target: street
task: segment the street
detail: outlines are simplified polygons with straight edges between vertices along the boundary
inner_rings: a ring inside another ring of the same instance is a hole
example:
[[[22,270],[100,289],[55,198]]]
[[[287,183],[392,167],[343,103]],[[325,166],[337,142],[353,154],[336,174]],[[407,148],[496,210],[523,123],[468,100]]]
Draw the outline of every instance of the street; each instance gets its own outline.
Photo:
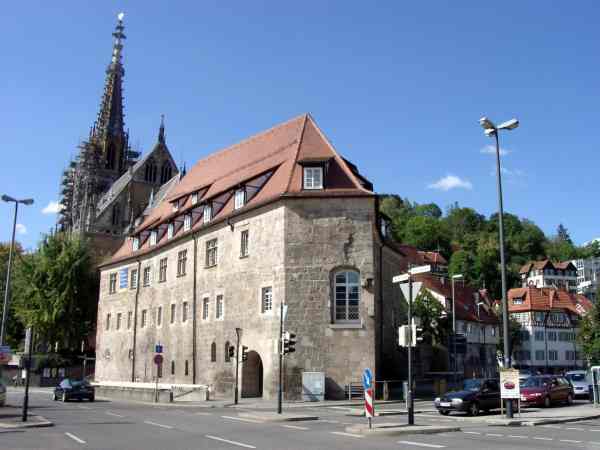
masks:
[[[345,432],[346,426],[364,422],[364,418],[346,416],[346,412],[343,408],[315,407],[300,408],[318,416],[321,420],[289,423],[266,423],[238,417],[239,408],[211,408],[200,405],[153,405],[118,401],[74,402],[64,403],[51,401],[48,389],[34,389],[31,394],[32,413],[42,415],[55,423],[54,427],[0,431],[0,450],[33,449],[170,449],[225,449],[248,448],[281,450],[332,449],[372,449],[425,448],[469,449],[490,448],[495,449],[518,448],[537,449],[600,448],[600,419],[568,424],[533,427],[491,427],[478,423],[458,422],[462,428],[461,432],[427,435],[386,436],[368,437]],[[428,414],[417,414],[417,425],[458,423],[453,419]],[[19,404],[23,398],[20,392],[10,391],[8,398],[10,404]],[[378,417],[379,422],[405,422],[406,416]]]

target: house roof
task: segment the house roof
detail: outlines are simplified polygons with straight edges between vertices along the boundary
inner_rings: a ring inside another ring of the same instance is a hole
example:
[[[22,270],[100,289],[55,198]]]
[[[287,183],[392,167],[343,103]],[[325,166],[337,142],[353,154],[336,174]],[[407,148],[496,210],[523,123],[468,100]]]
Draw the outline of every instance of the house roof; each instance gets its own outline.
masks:
[[[574,313],[581,316],[591,310],[592,306],[592,302],[582,295],[569,293],[568,291],[562,289],[548,288],[540,288],[529,286],[527,287],[510,289],[507,295],[509,312],[548,311],[555,309],[560,309]],[[522,299],[522,303],[518,304],[514,304],[513,299]]]
[[[264,205],[284,197],[301,197],[374,196],[369,182],[363,177],[340,156],[309,114],[304,114],[199,160],[158,205],[154,208],[137,228],[133,234],[145,232],[151,228],[167,223],[182,214],[209,202],[217,202],[220,208],[215,208],[211,222],[205,225],[195,215],[191,232],[238,213],[234,208],[233,192],[244,186],[247,192],[247,201],[241,211]],[[325,165],[326,172],[324,189],[312,191],[303,190],[302,179],[302,161],[318,161]],[[143,245],[133,253],[131,240],[127,240],[106,264],[111,263],[153,250],[165,243],[166,236],[150,249]],[[198,203],[192,206],[191,193],[198,193]],[[173,211],[173,202],[178,202],[178,212]],[[180,229],[175,238],[186,234]]]
[[[403,255],[407,257],[407,262],[413,264],[424,265],[428,264],[437,265],[448,265],[447,261],[440,253],[431,251],[425,251],[419,250],[415,247],[410,245],[397,243],[392,241],[391,244],[396,250],[400,251]]]
[[[576,270],[576,268],[570,261],[554,263],[548,259],[538,261],[532,261],[522,266],[519,272],[521,274],[527,274],[533,269],[542,270],[548,267],[555,269],[559,269],[564,270],[568,269],[572,270]]]

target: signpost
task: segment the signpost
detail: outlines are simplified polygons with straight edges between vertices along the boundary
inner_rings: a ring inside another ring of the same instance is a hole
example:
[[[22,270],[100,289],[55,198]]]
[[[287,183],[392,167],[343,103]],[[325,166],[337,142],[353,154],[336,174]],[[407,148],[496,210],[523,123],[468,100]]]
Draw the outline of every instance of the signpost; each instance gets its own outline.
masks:
[[[519,414],[520,412],[520,389],[519,370],[514,369],[510,368],[500,369],[500,383],[501,405],[502,409],[504,405],[503,399],[508,399],[512,402],[512,399],[517,399],[519,406]]]
[[[373,400],[374,396],[373,387],[373,378],[371,370],[368,368],[366,368],[363,373],[362,379],[364,391],[365,399],[365,415],[368,419],[369,428],[372,429],[372,419],[374,416],[374,409]]]
[[[153,360],[156,366],[156,373],[155,396],[155,403],[158,403],[158,388],[159,376],[162,368],[163,358],[162,353],[158,353],[154,356]],[[162,345],[158,344],[157,343],[155,351],[156,349],[157,353],[160,348],[160,352],[162,352]]]

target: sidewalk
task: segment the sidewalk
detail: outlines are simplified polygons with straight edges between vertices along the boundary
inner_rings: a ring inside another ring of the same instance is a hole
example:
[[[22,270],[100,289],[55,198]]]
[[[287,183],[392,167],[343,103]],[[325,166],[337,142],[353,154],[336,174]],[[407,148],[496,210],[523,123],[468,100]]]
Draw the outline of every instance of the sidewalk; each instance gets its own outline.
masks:
[[[39,427],[46,427],[53,426],[53,423],[49,421],[43,416],[28,414],[28,418],[27,422],[22,422],[22,406],[17,406],[7,405],[3,407],[0,407],[0,429],[32,428]]]

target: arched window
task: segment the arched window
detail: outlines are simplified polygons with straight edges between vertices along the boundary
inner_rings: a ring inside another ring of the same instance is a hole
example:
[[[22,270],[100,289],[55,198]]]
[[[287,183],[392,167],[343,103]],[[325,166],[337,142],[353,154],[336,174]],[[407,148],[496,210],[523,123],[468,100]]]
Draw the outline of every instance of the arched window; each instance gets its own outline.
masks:
[[[334,321],[343,323],[356,322],[360,322],[359,304],[360,306],[360,277],[358,271],[348,270],[343,270],[335,273],[334,280]]]
[[[225,359],[224,357],[225,362],[230,362],[231,360],[229,353],[230,342],[228,340],[225,344]]]
[[[211,362],[216,362],[217,356],[217,349],[216,344],[214,341],[211,345]]]

